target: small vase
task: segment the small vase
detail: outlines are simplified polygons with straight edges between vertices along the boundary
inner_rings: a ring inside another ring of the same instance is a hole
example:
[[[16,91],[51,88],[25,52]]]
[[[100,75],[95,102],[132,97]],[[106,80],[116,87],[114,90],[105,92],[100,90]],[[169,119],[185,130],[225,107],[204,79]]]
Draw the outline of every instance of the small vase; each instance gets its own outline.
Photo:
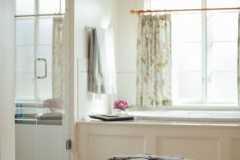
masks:
[[[123,109],[115,108],[113,110],[113,114],[119,116],[127,116],[128,114],[128,108],[124,110]]]

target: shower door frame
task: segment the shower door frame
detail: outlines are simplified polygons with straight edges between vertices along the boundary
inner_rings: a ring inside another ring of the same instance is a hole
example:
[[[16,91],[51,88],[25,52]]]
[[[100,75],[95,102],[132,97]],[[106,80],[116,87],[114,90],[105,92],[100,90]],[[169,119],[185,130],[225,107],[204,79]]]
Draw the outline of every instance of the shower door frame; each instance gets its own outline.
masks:
[[[15,23],[17,19],[31,18],[35,21],[34,26],[34,45],[35,73],[34,94],[35,110],[37,114],[38,110],[39,94],[39,88],[38,81],[42,79],[46,78],[46,74],[47,70],[45,70],[45,76],[43,77],[39,76],[36,74],[36,70],[37,60],[41,60],[45,61],[46,66],[48,64],[47,63],[44,58],[45,57],[38,57],[38,42],[39,34],[38,36],[39,30],[38,26],[39,24],[39,18],[46,17],[46,18],[63,17],[65,16],[65,13],[60,13],[56,14],[43,14],[23,15],[16,15],[15,13]],[[69,91],[69,87],[68,80],[69,82],[68,73],[68,64],[66,70],[66,74],[65,72],[63,76],[66,77],[65,81],[65,85],[67,92],[65,97],[65,104],[63,104],[64,107],[62,108],[63,110],[62,126],[63,130],[62,129],[63,139],[62,143],[65,148],[66,143],[66,140],[70,139],[70,134],[69,107],[69,97],[67,96]],[[68,149],[64,151],[64,147],[63,149],[62,158],[64,160],[70,160],[70,153]],[[68,58],[68,46],[65,46],[64,54],[65,58],[67,58],[65,62],[66,64],[69,63]],[[35,0],[35,13],[39,13],[39,0]],[[37,152],[37,143],[38,145],[37,138],[37,128],[38,124],[36,119],[35,127],[36,125],[36,160],[38,159]],[[61,10],[61,0],[59,0],[60,4],[60,12]],[[64,34],[68,31],[64,30]],[[64,2],[66,3],[68,1],[67,0]],[[15,44],[15,49],[16,47],[16,42]],[[63,23],[65,22],[63,19]],[[15,30],[16,32],[16,27]]]

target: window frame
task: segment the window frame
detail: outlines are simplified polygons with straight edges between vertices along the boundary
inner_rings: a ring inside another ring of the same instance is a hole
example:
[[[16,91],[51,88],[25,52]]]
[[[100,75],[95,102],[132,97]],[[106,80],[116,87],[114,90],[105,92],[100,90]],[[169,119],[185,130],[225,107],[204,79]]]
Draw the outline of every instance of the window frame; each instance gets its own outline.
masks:
[[[163,107],[164,109],[155,108],[155,109],[147,107],[141,107],[135,106],[137,107],[133,110],[188,110],[207,111],[240,111],[240,107],[238,106],[238,102],[236,101],[214,102],[210,102],[210,91],[211,85],[210,87],[211,79],[211,70],[210,65],[211,67],[210,59],[211,61],[211,55],[210,53],[212,49],[210,50],[206,47],[211,43],[212,43],[211,36],[209,33],[211,28],[210,24],[211,25],[209,17],[213,13],[219,13],[215,11],[214,12],[210,11],[212,12],[201,12],[202,22],[202,101],[200,102],[193,102],[189,101],[181,102],[180,103],[175,101],[176,99],[176,87],[174,84],[174,77],[175,79],[174,71],[172,71],[172,78],[173,76],[172,82],[173,86],[172,87],[173,98],[173,102],[172,106],[165,106]],[[145,9],[150,9],[151,4],[151,0],[146,0],[144,4]],[[202,0],[202,8],[207,8],[207,0]],[[172,51],[177,49],[176,48],[176,44],[173,39],[172,47]],[[231,12],[235,12],[233,11],[228,11],[228,13]]]
[[[26,20],[30,19],[34,21],[34,28],[33,26],[34,32],[33,30],[34,34],[33,44],[17,44],[16,41],[16,36],[15,39],[15,48],[19,46],[27,46],[32,45],[34,49],[33,48],[34,53],[33,54],[34,60],[39,57],[39,47],[44,46],[49,46],[53,44],[39,44],[39,25],[41,20],[44,19],[52,19],[56,17],[61,17],[65,15],[65,0],[58,0],[59,4],[59,12],[57,13],[46,13],[48,14],[42,13],[44,14],[39,13],[40,11],[40,1],[42,0],[33,0],[34,4],[33,9],[34,13],[30,14],[17,14],[17,8],[16,10],[17,4],[16,6],[17,1],[15,1],[15,16],[14,21],[16,25],[16,20]],[[31,97],[23,97],[25,96],[20,97],[16,97],[16,94],[15,97],[15,103],[41,103],[47,98],[50,98],[48,97],[41,97],[40,94],[40,82],[35,79],[37,78],[34,78],[34,85],[33,92]],[[15,75],[19,73],[23,73],[25,72],[34,74],[34,70],[32,71],[29,70],[25,71],[24,70],[18,71],[15,68]],[[47,75],[52,75],[52,70],[47,70]],[[15,25],[15,29],[14,31],[16,34],[17,29]],[[15,50],[15,56],[17,52],[16,49]],[[39,71],[40,74],[43,71]],[[39,64],[36,65],[39,66]]]
[[[211,61],[212,55],[211,50],[212,52],[212,45],[209,49],[208,47],[213,41],[211,38],[211,33],[212,35],[211,29],[212,17],[211,19],[212,14],[217,13],[219,12],[214,11],[216,12],[209,11],[211,12],[201,12],[202,22],[202,42],[201,40],[202,46],[202,54],[201,52],[202,60],[202,71],[201,69],[202,77],[202,100],[195,101],[193,100],[177,100],[177,95],[176,97],[177,92],[175,82],[176,74],[180,72],[178,71],[173,71],[173,100],[174,106],[187,106],[192,105],[202,107],[206,106],[209,107],[219,106],[219,108],[222,108],[222,106],[230,106],[234,108],[237,106],[237,101],[231,101],[217,102],[211,101],[211,93],[212,73],[217,71],[213,71],[211,67]],[[176,46],[177,42],[173,39],[173,50],[176,50]],[[206,8],[207,6],[206,5],[206,0],[202,0],[202,2],[205,2],[205,3],[202,3],[202,8]],[[180,71],[183,72],[198,72],[196,71],[189,71],[185,70],[187,71]],[[232,71],[225,71],[228,72],[238,72],[235,70],[236,71],[230,70]],[[234,12],[235,11],[230,11],[230,13]],[[225,72],[223,71],[218,71],[221,72]]]

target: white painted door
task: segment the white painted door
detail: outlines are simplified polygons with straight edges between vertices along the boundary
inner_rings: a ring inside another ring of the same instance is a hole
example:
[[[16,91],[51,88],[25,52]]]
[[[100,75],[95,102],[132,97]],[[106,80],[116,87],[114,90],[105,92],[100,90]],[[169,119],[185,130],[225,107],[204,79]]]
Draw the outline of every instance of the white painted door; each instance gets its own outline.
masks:
[[[0,160],[14,160],[15,156],[15,151],[14,130],[14,74],[14,6],[14,0],[0,0],[0,78],[0,134]]]

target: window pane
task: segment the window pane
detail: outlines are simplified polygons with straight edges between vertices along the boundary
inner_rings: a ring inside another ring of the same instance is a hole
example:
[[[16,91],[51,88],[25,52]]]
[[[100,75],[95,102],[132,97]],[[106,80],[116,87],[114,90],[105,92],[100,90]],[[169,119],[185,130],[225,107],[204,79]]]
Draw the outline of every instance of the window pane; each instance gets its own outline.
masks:
[[[237,72],[214,72],[212,75],[211,92],[211,101],[214,102],[222,102],[228,100],[238,101],[237,100]]]
[[[60,13],[60,0],[39,0],[39,13],[42,14],[49,14]]]
[[[16,44],[34,44],[34,25],[35,27],[34,22],[36,22],[32,19],[28,19],[26,20],[16,20]]]
[[[237,41],[238,31],[238,13],[213,13],[212,16],[212,40],[215,41]]]
[[[30,15],[35,14],[35,0],[16,0],[16,15]]]
[[[150,4],[151,9],[173,9],[190,8],[201,8],[201,0],[180,0],[182,1],[176,0],[151,0],[151,6]]]
[[[35,85],[34,76],[34,72],[25,73],[19,72],[21,73],[16,73],[15,84],[15,91],[16,99],[24,99],[28,100],[30,99],[34,99],[34,83]]]
[[[39,57],[41,58],[45,58],[47,62],[47,71],[52,71],[52,45],[48,45],[50,46],[39,46]],[[44,71],[44,68],[46,67],[43,66],[39,68],[40,71]]]
[[[172,27],[174,39],[175,39],[179,42],[190,41],[201,41],[202,37],[202,30],[201,32],[202,27],[201,19],[201,14],[179,14],[175,16],[177,17],[173,17],[175,22],[173,22],[173,27]]]
[[[46,78],[44,79],[39,80],[39,98],[41,99],[45,99],[52,98],[52,72],[48,72],[47,74],[48,74]],[[45,73],[40,73],[43,74]]]
[[[214,42],[212,46],[212,70],[215,71],[232,70],[237,70],[237,42]]]
[[[61,0],[61,13],[65,13],[65,2],[66,4],[65,0]]]
[[[202,82],[201,73],[199,72],[190,72],[186,73],[187,72],[183,73],[178,73],[177,76],[177,86],[176,84],[178,91],[178,98],[181,99],[202,99]]]
[[[186,9],[197,8],[201,8],[202,6],[202,0],[175,0],[175,8],[180,9]],[[164,0],[167,1],[169,0]]]
[[[176,69],[179,70],[201,70],[201,43],[178,43],[177,48],[177,55],[176,59],[177,63]]]
[[[177,0],[166,0],[168,1],[164,0],[151,0],[150,4],[151,2],[150,9],[154,10],[155,9],[174,9],[175,7],[175,1]]]
[[[226,8],[233,7],[237,7],[239,3],[238,4],[238,0],[207,0],[207,6],[210,8]]]
[[[39,44],[52,44],[52,36],[53,32],[52,34],[53,26],[53,20],[51,19],[39,19]]]
[[[16,49],[16,56],[15,60],[16,58],[15,69],[17,71],[34,71],[34,46],[17,46]]]

